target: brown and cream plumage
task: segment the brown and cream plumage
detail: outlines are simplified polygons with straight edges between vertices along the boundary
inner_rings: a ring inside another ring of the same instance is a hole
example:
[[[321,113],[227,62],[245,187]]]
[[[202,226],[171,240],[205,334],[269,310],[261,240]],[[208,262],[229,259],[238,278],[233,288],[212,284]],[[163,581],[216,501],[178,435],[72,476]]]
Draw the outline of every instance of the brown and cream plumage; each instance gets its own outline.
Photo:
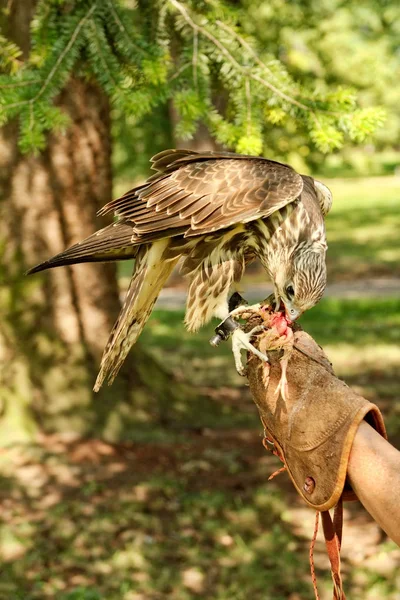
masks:
[[[316,303],[322,296],[326,283],[325,255],[326,249],[324,217],[331,205],[331,195],[327,187],[309,177],[300,175],[290,166],[266,159],[229,153],[209,152],[198,153],[186,150],[166,150],[152,158],[152,168],[157,171],[146,182],[106,205],[99,214],[115,213],[117,221],[47,261],[31,269],[31,273],[58,266],[83,262],[136,259],[132,279],[123,307],[105,348],[95,389],[99,389],[106,377],[112,382],[128,352],[139,336],[161,290],[176,263],[182,258],[182,271],[190,279],[185,322],[189,330],[195,331],[214,316],[224,320],[228,315],[228,296],[231,285],[239,281],[248,263],[258,256],[274,283],[277,302],[283,301],[288,315],[292,320]]]

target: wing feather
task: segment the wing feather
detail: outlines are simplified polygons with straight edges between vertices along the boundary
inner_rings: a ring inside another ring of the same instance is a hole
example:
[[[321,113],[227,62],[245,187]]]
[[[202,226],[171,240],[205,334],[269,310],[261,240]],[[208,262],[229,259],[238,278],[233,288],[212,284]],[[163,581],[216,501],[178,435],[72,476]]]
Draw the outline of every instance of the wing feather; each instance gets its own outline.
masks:
[[[132,224],[133,237],[146,242],[148,235],[158,232],[159,237],[179,235],[184,232],[185,237],[213,232],[241,222],[247,222],[262,217],[266,217],[298,198],[303,188],[303,178],[288,165],[266,159],[229,153],[209,152],[198,153],[187,150],[167,150],[154,156],[152,160],[152,167],[158,172],[149,178],[146,183],[131,190],[124,195],[105,206],[100,212],[105,214],[113,210],[120,219]]]

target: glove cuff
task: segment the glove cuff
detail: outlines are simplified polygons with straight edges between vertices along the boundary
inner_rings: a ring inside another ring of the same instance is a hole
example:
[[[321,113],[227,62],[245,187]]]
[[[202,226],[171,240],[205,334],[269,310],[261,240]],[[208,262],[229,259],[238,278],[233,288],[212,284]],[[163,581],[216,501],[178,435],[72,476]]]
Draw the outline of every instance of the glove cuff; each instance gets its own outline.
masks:
[[[335,432],[334,440],[330,438],[319,446],[302,454],[301,459],[297,450],[288,446],[284,450],[268,429],[268,425],[262,417],[261,418],[267,438],[274,444],[276,453],[282,460],[295,487],[306,503],[316,510],[327,511],[335,506],[343,494],[343,501],[353,501],[358,500],[357,496],[346,479],[347,475],[348,463],[352,445],[360,423],[364,419],[386,439],[386,431],[381,413],[377,406],[365,400],[351,422],[347,422]],[[329,450],[333,442],[338,445],[338,451],[333,453]]]

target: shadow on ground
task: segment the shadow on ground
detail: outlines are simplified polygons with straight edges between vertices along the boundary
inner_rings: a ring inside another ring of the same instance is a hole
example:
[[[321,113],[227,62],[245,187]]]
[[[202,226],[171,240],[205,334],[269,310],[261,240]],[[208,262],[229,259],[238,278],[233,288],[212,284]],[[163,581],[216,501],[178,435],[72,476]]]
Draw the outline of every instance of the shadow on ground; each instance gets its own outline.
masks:
[[[212,327],[192,336],[184,331],[181,312],[156,311],[142,340],[177,378],[191,382],[206,401],[187,405],[181,415],[175,406],[167,423],[163,425],[151,414],[132,431],[133,443],[111,445],[97,440],[77,441],[62,435],[43,437],[37,445],[11,447],[0,454],[1,558],[0,600],[194,600],[201,597],[217,600],[308,600],[313,597],[308,564],[308,548],[313,529],[314,513],[296,496],[285,473],[268,483],[267,476],[281,465],[262,448],[260,423],[244,382],[234,371],[229,344],[213,349],[208,343]],[[304,326],[327,351],[339,376],[382,407],[392,440],[400,441],[398,384],[400,324],[399,300],[341,301],[329,298],[302,319]],[[345,589],[351,600],[399,599],[400,550],[387,540],[358,503],[346,507],[343,553]],[[321,599],[331,598],[331,587],[327,560],[321,535],[315,550]],[[153,420],[157,436],[152,433]]]
[[[237,432],[231,435],[195,435],[183,443],[172,446],[149,444],[108,445],[98,441],[68,442],[59,437],[44,438],[41,445],[14,449],[7,454],[13,475],[3,476],[1,498],[3,523],[0,547],[3,558],[0,597],[27,600],[50,598],[73,600],[149,598],[287,598],[294,592],[305,598],[310,597],[311,589],[308,579],[306,542],[291,532],[290,525],[280,520],[285,507],[274,484],[266,486],[266,475],[273,467],[274,460],[264,456],[256,432]]]
[[[15,448],[7,452],[8,474],[3,474],[1,495],[2,521],[0,548],[3,561],[0,597],[25,600],[144,600],[213,598],[217,599],[300,600],[313,597],[308,568],[308,546],[315,515],[296,498],[284,474],[280,482],[266,482],[267,475],[276,468],[276,459],[263,452],[257,431],[239,430],[235,432],[204,432],[173,446],[158,444],[137,444],[111,445],[96,441],[68,441],[60,436],[43,437],[40,445]],[[351,531],[354,538],[350,553],[346,551],[344,565],[346,588],[351,598],[396,598],[395,571],[399,563],[398,552],[389,544],[386,548],[388,562],[383,573],[364,568],[364,560],[377,561],[379,534],[372,524],[372,534],[364,535],[369,520],[356,509],[351,518],[358,519],[359,537],[353,523]],[[316,563],[322,599],[330,596],[330,583],[323,541],[319,539],[316,549]]]

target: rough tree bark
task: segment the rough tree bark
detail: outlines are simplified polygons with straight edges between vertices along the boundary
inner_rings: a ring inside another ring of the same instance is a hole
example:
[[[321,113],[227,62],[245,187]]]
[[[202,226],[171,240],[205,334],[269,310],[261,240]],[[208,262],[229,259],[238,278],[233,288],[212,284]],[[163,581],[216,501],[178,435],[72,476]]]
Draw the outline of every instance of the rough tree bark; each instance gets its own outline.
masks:
[[[72,430],[80,434],[99,433],[110,439],[121,436],[130,423],[135,402],[140,404],[148,395],[161,401],[157,410],[168,401],[170,382],[164,373],[145,355],[137,353],[129,357],[113,387],[104,389],[98,394],[93,394],[92,389],[104,345],[120,308],[115,264],[91,264],[53,270],[39,277],[25,278],[24,273],[27,268],[87,236],[105,223],[95,218],[97,209],[110,200],[112,180],[111,163],[110,113],[108,99],[96,83],[72,78],[57,100],[72,121],[66,135],[50,135],[47,149],[37,157],[21,155],[17,145],[17,124],[13,123],[4,128],[0,137],[0,309],[2,314],[0,333],[0,356],[2,379],[0,387],[0,439],[4,441],[29,437],[36,431]],[[29,27],[36,0],[16,0],[11,2],[6,34],[19,44],[26,56],[29,50]]]

